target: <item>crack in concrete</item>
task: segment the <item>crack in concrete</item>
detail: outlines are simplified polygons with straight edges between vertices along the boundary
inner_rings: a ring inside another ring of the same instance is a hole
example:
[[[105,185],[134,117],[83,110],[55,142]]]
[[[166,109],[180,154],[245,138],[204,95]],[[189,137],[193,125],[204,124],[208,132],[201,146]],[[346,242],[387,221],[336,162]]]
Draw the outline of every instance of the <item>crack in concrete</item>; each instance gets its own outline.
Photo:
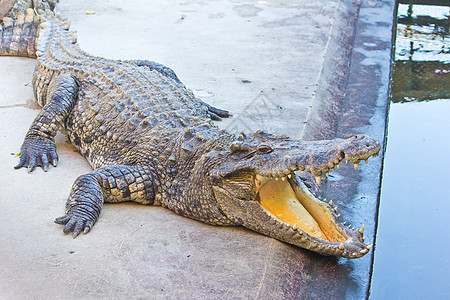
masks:
[[[6,105],[0,105],[0,109],[16,108],[19,107],[28,108],[34,110],[40,110],[41,108],[37,103],[37,102],[31,99],[29,99],[25,102],[27,103],[21,103]]]
[[[28,105],[25,103],[20,103],[20,104],[4,105],[0,105],[0,109],[14,108],[17,107],[27,107],[28,109]]]
[[[271,257],[273,246],[274,241],[272,238],[269,244],[269,248],[265,257],[264,262],[264,269],[262,275],[261,280],[258,286],[258,290],[257,291],[254,299],[259,299],[260,293],[264,285],[265,278],[267,273],[267,269],[269,258],[270,257]]]

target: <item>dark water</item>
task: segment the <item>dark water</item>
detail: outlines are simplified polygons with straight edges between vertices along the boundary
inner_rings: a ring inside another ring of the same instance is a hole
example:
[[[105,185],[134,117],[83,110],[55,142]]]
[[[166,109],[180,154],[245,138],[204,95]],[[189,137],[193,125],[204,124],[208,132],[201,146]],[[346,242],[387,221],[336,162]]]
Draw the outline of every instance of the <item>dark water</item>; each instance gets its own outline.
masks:
[[[450,18],[449,7],[414,6],[400,5],[399,12],[392,102],[390,107],[387,150],[385,156],[382,189],[375,249],[375,256],[370,295],[370,299],[450,299],[450,180],[447,174],[450,169],[450,38],[449,32]]]

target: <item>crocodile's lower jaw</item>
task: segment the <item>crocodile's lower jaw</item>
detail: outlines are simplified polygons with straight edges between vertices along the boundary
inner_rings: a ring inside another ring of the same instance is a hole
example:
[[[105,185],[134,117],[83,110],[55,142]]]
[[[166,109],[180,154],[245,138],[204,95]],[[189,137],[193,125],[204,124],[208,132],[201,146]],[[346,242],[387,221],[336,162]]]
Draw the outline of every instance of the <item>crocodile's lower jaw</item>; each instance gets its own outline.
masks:
[[[332,242],[343,242],[346,240],[338,230],[337,230],[333,216],[328,207],[314,198],[311,198],[311,194],[299,188],[294,191],[291,185],[296,183],[292,179],[284,177],[278,180],[257,176],[256,183],[260,187],[258,191],[258,199],[261,205],[282,221],[296,226],[305,232],[319,239]]]

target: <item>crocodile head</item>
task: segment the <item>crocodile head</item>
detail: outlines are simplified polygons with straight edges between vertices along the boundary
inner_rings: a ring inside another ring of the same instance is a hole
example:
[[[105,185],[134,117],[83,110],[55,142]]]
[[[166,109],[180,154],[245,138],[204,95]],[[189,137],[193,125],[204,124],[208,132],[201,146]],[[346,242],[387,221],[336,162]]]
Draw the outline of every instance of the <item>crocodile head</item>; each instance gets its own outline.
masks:
[[[365,135],[359,135],[346,139],[339,139],[312,142],[293,140],[283,137],[270,135],[264,132],[256,132],[255,137],[250,140],[243,138],[232,143],[230,147],[228,159],[211,171],[210,176],[215,197],[222,212],[232,221],[260,233],[321,254],[355,258],[365,255],[371,246],[364,244],[363,227],[359,230],[353,230],[346,227],[335,212],[332,202],[327,203],[318,199],[296,175],[296,171],[305,171],[314,175],[319,185],[322,176],[337,167],[342,160],[352,161],[356,168],[361,160],[367,160],[371,156],[377,156],[381,147],[379,142]]]

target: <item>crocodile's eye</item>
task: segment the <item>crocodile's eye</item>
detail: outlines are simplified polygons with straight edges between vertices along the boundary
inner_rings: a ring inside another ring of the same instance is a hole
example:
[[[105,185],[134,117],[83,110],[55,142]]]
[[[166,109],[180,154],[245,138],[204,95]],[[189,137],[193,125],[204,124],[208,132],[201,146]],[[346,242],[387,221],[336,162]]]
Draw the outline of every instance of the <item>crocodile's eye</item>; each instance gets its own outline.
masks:
[[[353,141],[356,141],[360,140],[364,138],[364,136],[360,135],[355,135],[351,138]]]
[[[248,144],[241,141],[235,141],[230,145],[229,149],[231,153],[232,154],[233,154],[237,152],[244,151],[246,152],[250,150],[250,146]]]
[[[265,144],[262,144],[258,146],[257,151],[258,154],[266,154],[271,152],[274,150],[271,147]]]

